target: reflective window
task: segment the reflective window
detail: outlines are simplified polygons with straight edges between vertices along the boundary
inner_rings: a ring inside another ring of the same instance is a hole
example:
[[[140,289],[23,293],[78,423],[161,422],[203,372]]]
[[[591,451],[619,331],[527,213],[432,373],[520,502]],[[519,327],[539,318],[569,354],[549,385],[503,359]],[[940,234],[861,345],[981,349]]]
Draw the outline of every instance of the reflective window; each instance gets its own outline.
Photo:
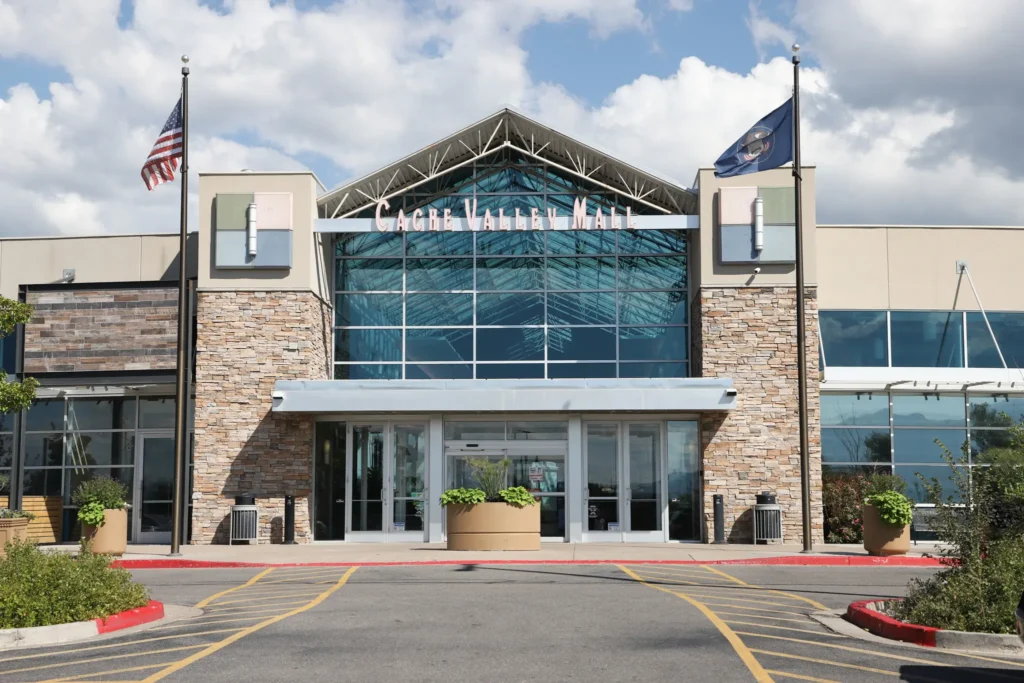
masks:
[[[617,367],[614,362],[602,363],[560,363],[550,362],[547,367],[548,377],[552,379],[590,379],[615,378],[617,373]]]
[[[687,341],[685,328],[669,327],[638,327],[636,328],[620,328],[619,354],[620,360],[685,360],[687,356]]]
[[[424,379],[439,380],[472,379],[473,371],[471,364],[410,364],[405,365],[406,379]]]
[[[955,483],[954,471],[946,465],[934,466],[901,465],[894,468],[894,473],[908,483],[906,495],[916,503],[931,503],[925,486],[921,480],[921,476],[930,483],[937,482],[941,487],[941,497],[944,501],[951,496],[954,503],[961,502],[959,490]]]
[[[569,258],[547,258],[548,284],[550,290],[614,290],[616,286],[616,261],[614,257],[591,258],[577,257]]]
[[[505,423],[501,421],[444,421],[444,438],[450,440],[462,440],[466,441],[483,440],[505,440]]]
[[[336,326],[401,326],[403,322],[402,305],[403,297],[399,294],[336,294],[335,321]]]
[[[968,401],[969,405],[968,409],[971,428],[998,428],[1005,429],[1015,424],[1024,424],[1024,397],[1020,396],[1000,395],[970,395]]]
[[[406,349],[405,353],[407,362],[420,362],[435,361],[448,363],[473,360],[473,330],[466,328],[455,329],[410,329],[406,331]]]
[[[406,325],[411,327],[428,326],[471,326],[473,322],[473,294],[410,294],[405,297],[406,301]]]
[[[616,352],[615,328],[574,327],[572,328],[548,328],[548,360],[615,360]]]
[[[492,329],[478,329],[476,333],[477,345],[476,349],[477,359],[483,361],[515,361],[542,360],[544,356],[544,330],[539,328],[496,328]]]
[[[477,291],[498,290],[544,290],[543,258],[484,258],[477,260]]]
[[[353,234],[336,242],[336,256],[401,256],[403,247],[403,240],[401,234],[389,232],[385,233],[374,232]]]
[[[407,232],[407,239],[406,254],[411,257],[416,256],[438,256],[473,255],[473,233],[467,232],[452,232]]]
[[[441,292],[449,290],[460,290],[471,291],[473,287],[473,259],[457,258],[459,259],[410,259],[406,260],[407,276],[406,285],[408,291],[434,291]]]
[[[516,364],[506,364],[478,363],[476,367],[477,379],[544,379],[545,366],[541,364],[522,363]]]
[[[954,458],[959,458],[962,454],[962,449],[967,437],[967,430],[911,429],[895,429],[893,433],[893,455],[895,463],[933,463],[937,465],[945,464],[943,457],[943,447],[947,448]]]
[[[347,291],[394,291],[401,292],[403,288],[403,280],[402,261],[397,259],[343,259],[338,262],[336,285],[336,290],[340,292]]]
[[[821,433],[822,453],[822,461],[829,463],[890,463],[892,459],[890,434],[888,430],[843,428],[823,428]]]
[[[545,247],[544,232],[531,231],[524,231],[477,233],[476,238],[477,253],[484,255],[540,255],[544,253]]]
[[[619,323],[625,325],[679,325],[687,323],[687,310],[686,293],[682,291],[658,292],[623,292],[619,294]]]
[[[963,367],[963,314],[959,312],[923,312],[891,311],[890,316],[892,347],[892,367]],[[829,361],[826,346],[826,361]]]
[[[337,332],[335,339],[335,356],[336,360],[365,362],[370,361],[402,361],[402,331],[398,329],[342,329]]]
[[[614,292],[552,292],[547,295],[547,316],[549,325],[587,325],[616,324],[616,305]]]
[[[173,429],[175,421],[175,402],[174,398],[152,397],[141,398],[139,409],[141,428],[146,429]],[[70,429],[76,428],[69,424]]]
[[[883,367],[888,365],[888,356],[887,352],[888,338],[886,315],[885,311],[820,311],[819,318],[822,344],[824,348],[824,358],[826,366],[851,367]]]
[[[873,393],[866,392],[853,394],[841,394],[825,393],[821,394],[821,426],[875,426],[888,428],[889,422],[889,395],[885,393]]]
[[[136,421],[136,401],[132,398],[118,398],[105,399],[69,399],[67,407],[68,428],[74,430],[93,430],[134,429]]]
[[[507,438],[513,440],[566,440],[568,432],[568,423],[563,421],[509,421],[507,425]]]
[[[933,427],[937,426],[966,427],[966,403],[964,394],[894,394],[892,398],[893,424],[898,427],[907,426]]]
[[[1000,350],[1009,368],[1024,367],[1024,313],[1012,313],[990,312],[986,315],[992,328],[991,334],[981,312],[968,312],[967,317],[967,332],[968,366],[980,368],[1002,368],[1003,364],[998,356]],[[999,345],[998,352],[992,337],[993,332]]]
[[[52,431],[64,429],[64,413],[65,403],[63,399],[54,399],[50,400],[36,400],[27,411],[26,426],[26,431]]]
[[[477,320],[477,325],[501,325],[505,326],[528,325],[541,325],[544,321],[544,295],[535,293],[499,293],[485,294],[481,293],[476,296]]]

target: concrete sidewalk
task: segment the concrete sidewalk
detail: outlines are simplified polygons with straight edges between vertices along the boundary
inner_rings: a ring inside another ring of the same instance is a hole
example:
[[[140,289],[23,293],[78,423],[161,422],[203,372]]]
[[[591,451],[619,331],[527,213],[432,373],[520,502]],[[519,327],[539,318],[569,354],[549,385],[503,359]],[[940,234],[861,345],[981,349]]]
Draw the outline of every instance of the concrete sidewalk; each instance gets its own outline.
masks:
[[[404,543],[372,544],[364,543],[327,542],[295,545],[222,545],[182,546],[179,560],[195,562],[233,562],[263,565],[332,563],[347,564],[385,563],[404,564],[510,561],[537,562],[728,562],[776,563],[783,558],[804,558],[807,564],[839,564],[850,558],[858,563],[897,564],[882,558],[870,558],[860,545],[820,545],[809,555],[801,553],[802,547],[797,544],[773,545],[716,545],[672,543],[668,544],[590,543],[583,544],[545,543],[539,551],[459,552],[446,550],[444,544]],[[168,559],[169,546],[133,545],[121,559],[127,561]],[[922,543],[912,547],[906,558],[921,560],[925,554],[938,554],[939,546],[933,543]],[[60,546],[74,550],[78,546]]]

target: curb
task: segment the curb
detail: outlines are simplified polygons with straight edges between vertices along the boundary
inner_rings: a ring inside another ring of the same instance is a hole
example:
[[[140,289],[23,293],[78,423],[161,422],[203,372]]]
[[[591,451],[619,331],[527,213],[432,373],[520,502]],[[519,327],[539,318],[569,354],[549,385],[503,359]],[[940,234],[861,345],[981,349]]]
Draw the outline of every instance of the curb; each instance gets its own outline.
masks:
[[[47,626],[0,630],[0,649],[53,645],[86,639],[158,620],[164,617],[164,603],[151,600],[146,606],[115,614],[108,617],[79,622]]]
[[[886,638],[941,649],[996,652],[1007,654],[1024,654],[1024,648],[1017,635],[968,632],[941,629],[902,622],[877,611],[886,601],[859,601],[849,605],[846,614],[846,619],[876,635]]]
[[[942,565],[940,560],[928,557],[819,556],[786,556],[747,559],[713,560],[572,560],[486,559],[411,561],[328,562],[256,562],[155,559],[131,559],[114,561],[113,566],[126,569],[191,569],[216,568],[304,567],[351,567],[481,565],[606,565],[610,564],[645,565],[746,565],[769,566],[837,566],[860,567],[872,566],[907,567],[937,567]]]

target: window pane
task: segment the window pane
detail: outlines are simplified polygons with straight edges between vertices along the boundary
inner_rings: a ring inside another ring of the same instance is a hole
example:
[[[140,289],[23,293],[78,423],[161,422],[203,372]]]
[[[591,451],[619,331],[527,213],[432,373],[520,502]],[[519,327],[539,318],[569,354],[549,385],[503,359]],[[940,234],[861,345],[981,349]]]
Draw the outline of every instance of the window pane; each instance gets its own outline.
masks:
[[[109,399],[69,399],[68,404],[68,428],[86,430],[125,429],[134,429],[136,420],[136,403],[134,398],[113,398]]]
[[[62,491],[62,469],[25,469],[23,492],[24,496],[60,496]]]
[[[623,290],[632,289],[686,289],[686,257],[680,256],[633,256],[625,257],[619,256],[619,288]]]
[[[452,362],[473,360],[473,330],[465,327],[460,329],[411,329],[406,331],[406,362],[442,361]]]
[[[444,438],[450,440],[472,441],[477,440],[505,440],[505,423],[501,421],[444,421]]]
[[[973,395],[968,395],[971,427],[999,427],[1004,428],[1024,422],[1024,397]]]
[[[99,465],[106,466],[133,466],[134,460],[135,438],[133,434],[114,432],[93,432],[68,434],[66,456],[66,466],[74,468]]]
[[[477,379],[544,379],[544,364],[484,364],[476,365],[476,373]]]
[[[966,430],[950,429],[946,430],[924,429],[895,429],[893,437],[894,462],[899,463],[910,463],[945,464],[942,455],[942,450],[935,440],[940,441],[953,455],[957,459],[962,456],[962,448],[967,437]]]
[[[972,464],[991,462],[992,457],[1005,449],[1010,448],[1012,444],[1012,438],[1010,432],[1006,430],[986,429],[971,429],[971,442]]]
[[[336,326],[399,326],[403,325],[402,314],[402,296],[398,294],[337,294],[336,298],[335,321]]]
[[[893,367],[963,367],[963,341],[962,314],[958,312],[917,312],[891,311],[892,363]],[[826,362],[830,361],[826,349]]]
[[[680,363],[619,363],[619,378],[679,378],[688,376],[686,362]]]
[[[507,425],[507,438],[513,440],[567,440],[567,422],[561,421],[509,421]]]
[[[652,254],[675,253],[686,253],[687,231],[683,230],[619,230],[618,235],[618,252],[625,254]]]
[[[614,290],[616,285],[615,257],[604,257],[602,258],[549,258],[547,262],[549,289],[554,290]]]
[[[408,364],[406,367],[406,379],[432,379],[436,380],[459,379],[471,379],[473,375],[472,366],[468,364]]]
[[[1024,313],[1000,313],[987,313],[989,322],[1007,364],[1011,368],[1024,367]],[[969,367],[990,368],[999,368],[1003,367],[991,335],[980,312],[969,312],[967,316],[967,335],[968,363]]]
[[[421,256],[473,255],[473,233],[469,232],[436,231],[432,232],[407,232],[407,256]],[[427,226],[428,212],[424,211],[423,223]]]
[[[549,363],[547,367],[548,379],[589,379],[616,378],[616,363]]]
[[[335,361],[400,361],[402,351],[401,330],[391,329],[364,329],[360,330],[344,329],[338,329],[335,333]]]
[[[548,325],[574,325],[615,324],[616,319],[615,296],[613,292],[548,293]]]
[[[506,231],[512,229],[515,209],[519,208],[521,218],[528,226],[532,208],[536,208],[543,217],[544,197],[538,193],[531,195],[477,195],[477,220],[476,224],[479,230],[483,230],[485,214],[488,209],[491,214],[493,231],[499,230],[499,209],[504,211],[503,219]]]
[[[548,360],[615,360],[616,352],[615,328],[548,328]]]
[[[400,256],[402,252],[403,233],[391,232],[381,233],[380,232],[339,235],[336,239],[335,251],[338,256]]]
[[[542,294],[517,293],[502,293],[498,294],[478,294],[476,298],[478,325],[539,325],[544,323],[544,300]]]
[[[891,440],[888,430],[833,428],[821,428],[822,461],[830,463],[865,463],[872,462],[891,463]]]
[[[159,428],[174,429],[174,420],[175,398],[164,398],[144,398],[140,400],[140,413],[141,427],[147,429]]]
[[[473,324],[473,294],[407,294],[406,299],[406,326],[469,326]]]
[[[477,240],[477,253],[483,255],[531,255],[544,253],[544,233],[540,231],[524,230],[514,230],[502,232],[478,232],[476,236]],[[522,219],[529,228],[529,215]],[[514,221],[514,216],[506,219]]]
[[[498,192],[509,193],[532,192],[543,192],[545,185],[543,177],[538,177],[542,172],[540,167],[524,167],[522,168],[503,168],[488,175],[478,176],[475,180],[476,192]],[[525,168],[535,172],[526,173]]]
[[[936,395],[892,394],[893,425],[898,426],[949,426],[962,427],[966,426],[965,405],[965,398],[964,394]]]
[[[826,366],[843,367],[885,367],[888,363],[887,347],[888,337],[885,311],[820,311],[819,322]]]
[[[366,380],[389,379],[401,379],[402,373],[402,368],[401,364],[389,365],[365,364],[353,364],[349,365],[335,365],[335,379],[342,380]]]
[[[110,478],[123,484],[128,490],[127,500],[131,502],[134,485],[134,469],[130,467],[95,467],[91,468],[66,469],[68,480],[64,489],[64,496],[65,504],[69,504],[73,494],[81,483],[100,477]]]
[[[26,425],[26,431],[58,431],[64,429],[64,399],[52,399],[50,400],[36,400],[27,412]]]
[[[517,456],[511,457],[512,463],[509,469],[509,476],[512,486],[523,486],[533,493],[565,492],[565,459],[555,459],[548,456],[531,456]]]
[[[13,467],[13,435],[9,434],[0,435],[0,469],[5,469]]]
[[[25,467],[60,466],[63,462],[63,452],[64,448],[63,435],[59,433],[53,434],[27,434],[25,438]]]
[[[823,479],[827,479],[842,476],[868,476],[874,474],[890,474],[892,467],[885,465],[844,465],[822,464],[822,475]]]
[[[481,291],[488,290],[539,290],[544,288],[543,267],[543,258],[482,258],[477,260],[477,289]]]
[[[477,329],[477,360],[490,361],[508,361],[539,360],[543,359],[544,330],[539,328],[510,328],[506,329]]]
[[[633,325],[687,324],[687,305],[685,292],[624,292],[619,294],[619,319],[621,325]]]
[[[410,259],[406,261],[407,273],[406,282],[408,291],[430,291],[473,290],[473,260],[468,258],[456,258],[454,259]]]
[[[685,327],[649,327],[647,328],[620,328],[620,341],[619,356],[620,360],[685,360],[687,356],[687,333]]]
[[[615,231],[595,231],[585,230],[583,231],[547,231],[547,248],[549,254],[568,254],[595,255],[615,252]]]
[[[821,404],[821,425],[850,426],[875,426],[888,428],[889,422],[889,395],[884,393],[840,394],[822,393],[820,398]]]
[[[345,291],[402,291],[402,261],[397,259],[343,259],[337,261],[336,290],[340,292]]]
[[[931,503],[924,487],[917,475],[920,474],[928,480],[934,479],[938,480],[942,487],[942,500],[944,501],[951,495],[954,502],[961,502],[961,497],[953,479],[953,470],[947,466],[927,466],[905,465],[895,467],[895,474],[903,478],[907,483],[907,496],[917,503]]]

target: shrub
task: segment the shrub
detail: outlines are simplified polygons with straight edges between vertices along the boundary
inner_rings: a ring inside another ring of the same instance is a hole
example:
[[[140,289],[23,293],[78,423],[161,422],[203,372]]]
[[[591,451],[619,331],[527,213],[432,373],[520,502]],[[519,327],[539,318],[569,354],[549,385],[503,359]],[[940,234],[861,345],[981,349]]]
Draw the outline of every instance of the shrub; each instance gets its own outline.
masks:
[[[861,496],[866,497],[888,491],[893,491],[905,495],[907,487],[907,483],[901,476],[885,473],[875,473],[862,476]]]
[[[861,517],[861,502],[860,479],[854,476],[843,475],[839,476],[826,476],[823,480],[823,501],[827,543],[860,543],[863,539]]]
[[[30,520],[34,520],[36,516],[30,512],[17,510],[13,510],[6,508],[0,508],[0,519],[19,519],[26,518]]]
[[[96,477],[80,484],[72,496],[72,503],[78,507],[77,518],[81,523],[95,527],[101,527],[105,521],[105,510],[117,510],[126,508],[127,488],[119,482],[107,477]]]
[[[537,500],[529,492],[525,487],[519,486],[515,486],[504,489],[499,492],[500,497],[508,504],[520,508],[537,504]]]
[[[9,492],[8,491],[9,484],[11,479],[6,475],[0,474],[0,494]]]
[[[485,502],[485,494],[481,489],[473,488],[458,488],[448,490],[442,493],[440,501],[442,506],[461,504],[471,505]]]
[[[469,459],[468,464],[484,495],[487,502],[501,502],[500,492],[505,488],[508,471],[512,461],[506,458],[496,461],[484,458]]]
[[[128,570],[110,568],[110,557],[92,554],[85,543],[77,559],[65,552],[43,552],[32,542],[12,541],[6,545],[6,558],[0,561],[0,629],[31,627],[95,619],[146,605],[150,599],[144,586],[133,582]]]
[[[865,499],[865,503],[875,508],[884,523],[897,526],[905,526],[911,523],[913,512],[913,507],[911,501],[901,493],[894,491],[884,491],[869,496]]]

